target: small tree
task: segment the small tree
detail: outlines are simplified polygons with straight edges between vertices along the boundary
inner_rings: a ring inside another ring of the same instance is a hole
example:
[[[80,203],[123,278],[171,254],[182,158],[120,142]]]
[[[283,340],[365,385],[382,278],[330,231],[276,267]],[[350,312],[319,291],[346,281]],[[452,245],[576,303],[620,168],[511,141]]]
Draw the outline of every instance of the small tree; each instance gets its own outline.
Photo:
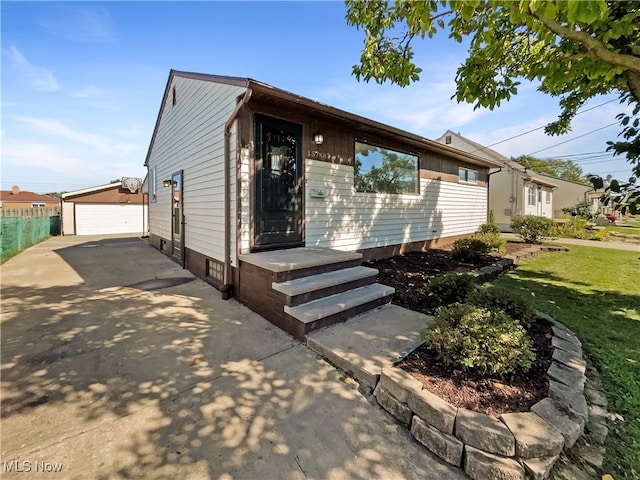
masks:
[[[575,211],[579,217],[581,217],[590,221],[594,219],[595,215],[592,211],[592,207],[590,201],[583,201],[578,203],[572,207],[562,208],[562,212],[566,214],[571,214]]]
[[[521,236],[526,243],[541,243],[544,238],[553,235],[555,231],[555,223],[549,218],[532,215],[514,217],[511,222],[511,227],[513,231]]]

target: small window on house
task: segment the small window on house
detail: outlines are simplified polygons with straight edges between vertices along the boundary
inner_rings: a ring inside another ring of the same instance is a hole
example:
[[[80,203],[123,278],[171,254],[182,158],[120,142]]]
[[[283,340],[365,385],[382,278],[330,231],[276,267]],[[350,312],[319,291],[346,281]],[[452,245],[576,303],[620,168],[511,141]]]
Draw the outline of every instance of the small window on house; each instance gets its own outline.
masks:
[[[395,193],[419,193],[419,167],[418,156],[364,143],[355,142],[355,189],[359,192]]]
[[[32,202],[31,207],[34,208],[45,208],[45,203],[36,202]]]
[[[477,170],[467,168],[463,167],[459,167],[459,181],[461,182],[468,183],[477,184]]]
[[[526,185],[528,189],[527,192],[527,204],[530,206],[535,206],[536,204],[536,188],[534,184],[530,183]]]
[[[222,262],[215,260],[211,259],[207,259],[206,268],[206,276],[214,279],[221,282],[223,281],[223,272],[224,266]]]
[[[546,204],[550,204],[551,202],[551,190],[552,189],[548,188],[546,190]]]
[[[172,106],[175,106],[176,104],[176,88],[177,87],[173,86],[172,91]]]
[[[445,138],[445,143],[447,144],[451,144],[451,136],[449,135],[448,134]]]

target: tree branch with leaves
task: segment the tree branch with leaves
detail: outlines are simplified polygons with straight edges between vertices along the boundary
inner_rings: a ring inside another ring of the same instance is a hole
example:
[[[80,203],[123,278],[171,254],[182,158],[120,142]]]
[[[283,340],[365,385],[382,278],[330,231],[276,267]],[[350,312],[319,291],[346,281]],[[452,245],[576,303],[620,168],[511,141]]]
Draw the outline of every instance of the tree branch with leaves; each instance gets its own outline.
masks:
[[[559,99],[560,115],[544,129],[549,134],[556,135],[569,132],[572,121],[581,106],[597,95],[618,93],[622,104],[630,105],[633,113],[619,115],[622,130],[617,141],[608,141],[608,150],[617,155],[624,155],[631,164],[634,177],[618,184],[631,187],[623,196],[628,200],[620,208],[640,214],[640,191],[634,190],[635,178],[640,176],[640,133],[638,116],[640,101],[640,11],[635,2],[598,0],[584,1],[537,0],[510,1],[452,0],[409,2],[347,0],[347,23],[365,32],[364,46],[359,63],[352,68],[357,80],[393,83],[403,87],[419,80],[422,69],[415,64],[412,43],[416,39],[432,38],[439,30],[448,33],[449,37],[461,43],[467,37],[470,42],[469,55],[457,70],[455,100],[474,104],[475,108],[495,108],[518,93],[518,88],[523,80],[539,82],[539,90]]]

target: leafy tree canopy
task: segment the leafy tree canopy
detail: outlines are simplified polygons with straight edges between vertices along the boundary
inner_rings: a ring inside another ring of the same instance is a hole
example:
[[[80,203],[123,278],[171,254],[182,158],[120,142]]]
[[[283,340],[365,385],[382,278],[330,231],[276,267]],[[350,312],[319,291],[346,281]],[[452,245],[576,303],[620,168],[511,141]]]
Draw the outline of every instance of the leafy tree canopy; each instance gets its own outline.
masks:
[[[616,154],[624,154],[633,166],[634,178],[640,175],[640,29],[640,10],[635,2],[615,0],[568,1],[554,0],[477,0],[373,1],[346,0],[348,24],[364,30],[366,36],[360,62],[353,67],[353,74],[360,80],[382,82],[388,81],[403,86],[419,80],[422,69],[413,62],[414,54],[411,43],[416,38],[431,38],[439,31],[448,32],[449,36],[459,42],[466,38],[470,40],[469,56],[457,70],[455,99],[491,109],[515,95],[522,80],[541,82],[538,90],[558,98],[561,112],[557,120],[545,127],[548,134],[562,134],[569,131],[572,120],[579,108],[594,96],[617,92],[621,102],[630,105],[632,113],[618,115],[621,125],[620,140],[609,142],[609,150]],[[625,182],[631,189],[632,200],[640,198],[640,192],[633,182]]]
[[[512,160],[538,173],[542,173],[554,176],[558,178],[583,183],[588,182],[583,175],[582,168],[570,160],[556,159],[540,159],[527,155],[523,155],[518,157],[512,157]]]

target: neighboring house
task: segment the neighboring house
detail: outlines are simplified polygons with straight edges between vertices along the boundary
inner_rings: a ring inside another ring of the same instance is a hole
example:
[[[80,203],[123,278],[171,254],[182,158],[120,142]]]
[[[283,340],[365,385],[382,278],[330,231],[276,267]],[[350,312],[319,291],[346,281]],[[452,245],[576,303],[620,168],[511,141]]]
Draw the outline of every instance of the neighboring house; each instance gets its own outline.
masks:
[[[60,199],[52,196],[39,194],[27,191],[21,191],[18,185],[14,185],[11,190],[4,190],[0,191],[0,207],[5,209],[14,208],[18,209],[41,208],[56,208],[60,207]]]
[[[140,187],[140,183],[134,180],[133,184],[138,183],[136,188],[125,188],[122,181],[62,194],[62,229],[64,235],[80,235],[134,233],[143,236],[146,232],[146,213],[145,197]]]
[[[397,252],[424,249],[470,235],[487,219],[487,173],[498,164],[415,135],[249,79],[172,71],[169,76],[145,163],[148,169],[150,243],[223,292],[224,298],[234,297],[300,339],[310,331],[388,301],[389,289],[375,284],[375,272],[358,266],[361,260],[390,256]],[[367,278],[354,279],[357,272]]]
[[[595,214],[600,210],[600,201],[593,202],[593,193],[596,193],[591,186],[572,181],[559,178],[546,174],[540,172],[540,176],[546,177],[558,187],[553,194],[553,214],[554,218],[560,218],[566,215],[562,210],[574,207],[578,203],[587,201],[592,203],[592,208]]]
[[[563,215],[562,208],[568,208],[588,199],[587,193],[592,190],[589,186],[547,175],[537,173],[489,148],[451,131],[447,130],[441,137],[435,141],[494,161],[500,164],[501,170],[492,170],[489,176],[489,208],[493,210],[496,222],[502,231],[510,231],[510,223],[513,217],[523,215],[535,215],[550,218],[557,218]]]

